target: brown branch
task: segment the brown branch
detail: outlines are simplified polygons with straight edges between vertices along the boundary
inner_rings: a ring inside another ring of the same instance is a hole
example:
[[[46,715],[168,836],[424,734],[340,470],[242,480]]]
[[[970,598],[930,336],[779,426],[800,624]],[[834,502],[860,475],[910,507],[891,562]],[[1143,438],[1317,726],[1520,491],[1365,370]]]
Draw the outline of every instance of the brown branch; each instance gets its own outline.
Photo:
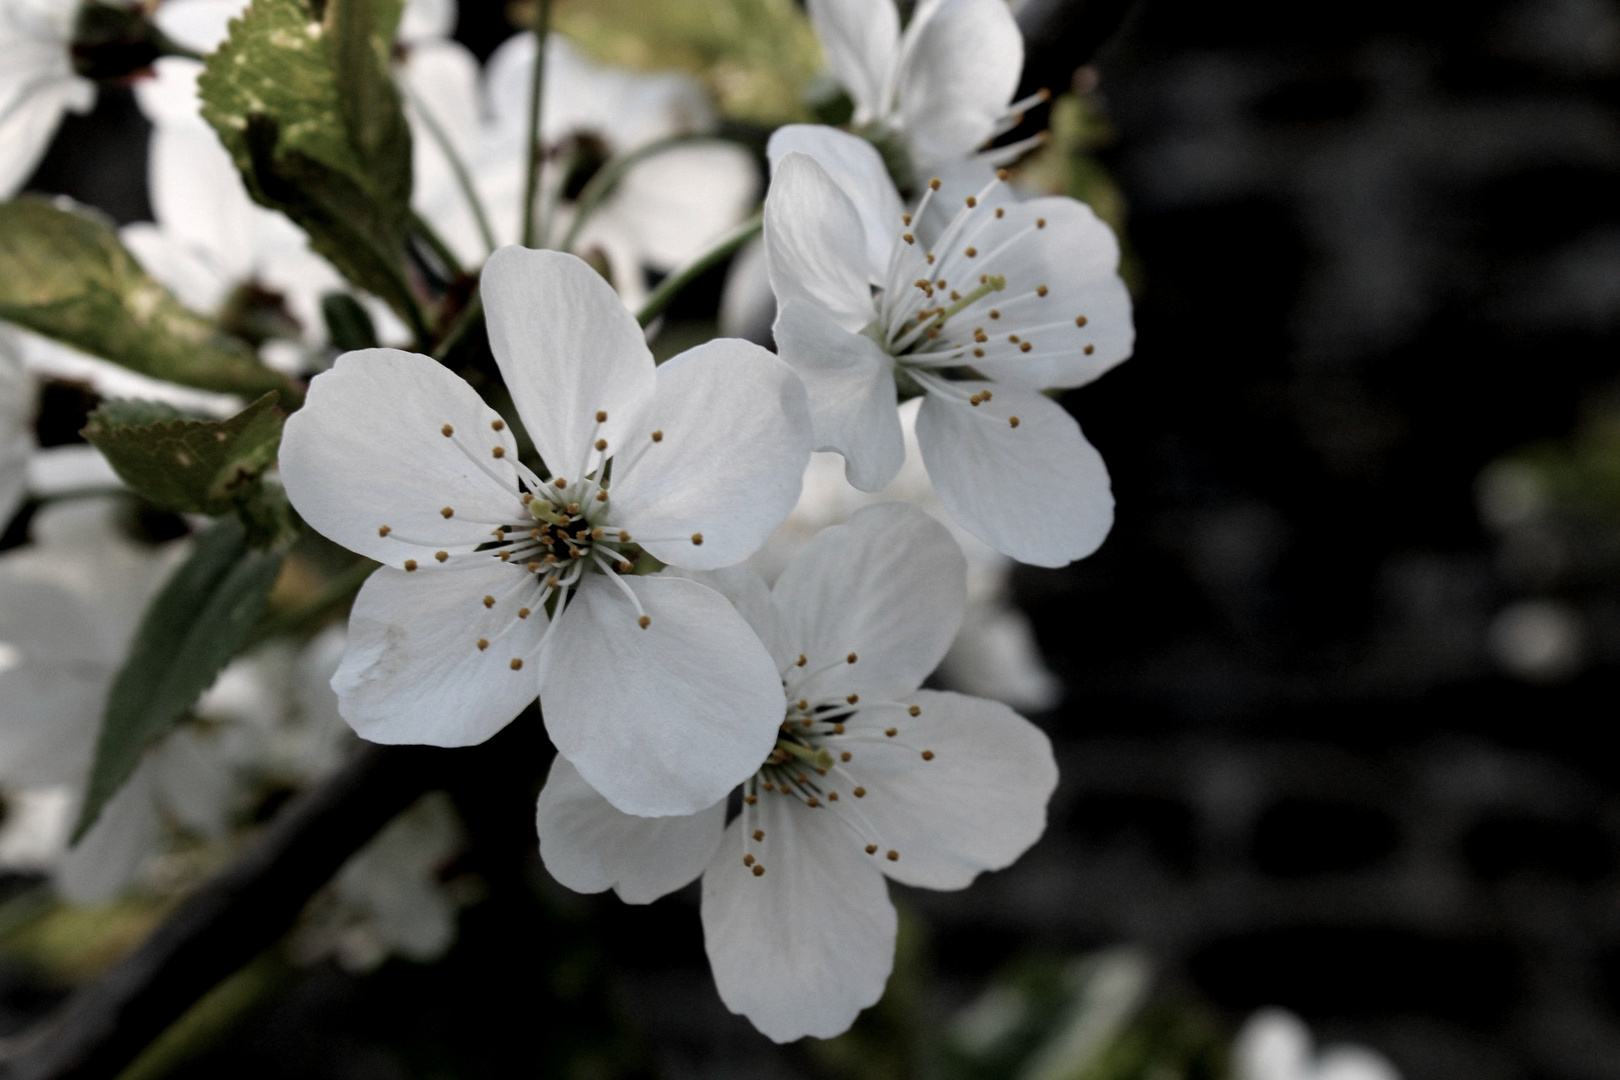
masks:
[[[0,1080],[104,1080],[117,1074],[199,998],[276,941],[291,927],[308,900],[357,851],[398,813],[443,781],[451,752],[415,747],[366,747],[337,774],[294,799],[237,861],[186,899],[136,950],[74,996],[0,1064]]]

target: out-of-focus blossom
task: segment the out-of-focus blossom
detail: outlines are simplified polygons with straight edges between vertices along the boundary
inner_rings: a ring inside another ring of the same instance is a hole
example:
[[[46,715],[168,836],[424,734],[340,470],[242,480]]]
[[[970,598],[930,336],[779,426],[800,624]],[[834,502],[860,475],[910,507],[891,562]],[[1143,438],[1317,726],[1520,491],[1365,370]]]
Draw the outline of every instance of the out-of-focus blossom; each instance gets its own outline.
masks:
[[[95,84],[75,72],[69,47],[82,0],[7,0],[0,4],[0,198],[9,198],[20,189],[41,159],[65,112],[88,112],[96,98]]]
[[[415,206],[466,264],[476,265],[496,247],[519,241],[528,139],[528,100],[536,49],[532,33],[513,35],[495,51],[481,75],[473,55],[457,43],[441,40],[412,41],[400,71],[414,128]],[[590,178],[610,162],[664,139],[712,132],[716,119],[698,83],[683,75],[637,73],[595,64],[563,36],[552,34],[547,45],[541,143],[545,161],[537,209],[549,246],[561,243],[571,229],[580,196]],[[694,256],[740,221],[758,197],[759,177],[750,155],[732,144],[706,140],[668,147],[629,168],[570,244],[575,253],[604,257],[626,305],[637,307],[645,294],[644,270],[669,271]]]
[[[312,382],[306,405],[287,421],[280,466],[289,497],[307,523],[331,539],[384,564],[363,586],[351,615],[349,650],[334,681],[346,720],[372,741],[457,746],[482,743],[540,695],[552,741],[618,806],[648,815],[687,813],[711,803],[744,778],[770,746],[779,688],[770,658],[723,596],[688,579],[630,573],[643,552],[674,566],[704,570],[740,562],[756,551],[796,502],[811,437],[803,390],[785,364],[761,348],[741,341],[714,340],[656,367],[639,326],[607,283],[580,259],[565,253],[507,248],[492,256],[481,278],[491,347],[521,418],[552,475],[544,482],[519,461],[513,432],[466,383],[429,358],[385,349],[350,353]]]
[[[898,411],[905,435],[905,459],[894,479],[877,493],[863,492],[846,482],[842,459],[833,453],[814,453],[805,474],[803,495],[785,523],[750,562],[769,583],[820,530],[847,521],[858,509],[886,501],[906,502],[927,511],[949,529],[967,558],[967,610],[961,629],[937,672],[946,687],[968,694],[998,700],[1024,711],[1040,711],[1054,707],[1063,695],[1060,681],[1045,667],[1029,620],[1011,599],[1008,582],[1014,561],[994,550],[953,520],[944,508],[923,466],[915,431],[920,399],[901,404]]]
[[[1233,1047],[1234,1080],[1400,1080],[1400,1074],[1388,1060],[1374,1050],[1354,1045],[1329,1046],[1317,1052],[1309,1028],[1297,1016],[1280,1009],[1270,1008],[1254,1013],[1240,1030]]]
[[[934,889],[962,889],[982,872],[1011,865],[1041,834],[1057,773],[1049,742],[1039,730],[1004,705],[953,693],[918,689],[955,636],[965,607],[964,558],[944,527],[913,507],[892,503],[862,509],[846,524],[823,530],[792,560],[771,590],[747,567],[698,576],[725,589],[774,653],[785,697],[776,747],[743,786],[741,811],[728,825],[726,800],[690,817],[649,820],[619,813],[559,757],[538,803],[542,859],[558,881],[585,893],[614,888],[627,902],[646,903],[703,875],[702,915],[707,950],[722,1001],[776,1041],[837,1035],[881,995],[892,965],[897,920],[883,879]]]
[[[25,369],[13,336],[7,328],[0,324],[0,530],[7,525],[23,499],[28,483],[28,462],[35,448],[34,424],[37,396],[33,381]]]
[[[771,141],[799,147],[780,156],[766,203],[764,236],[769,273],[780,307],[774,329],[779,351],[807,383],[819,449],[842,453],[850,482],[867,491],[886,486],[904,461],[904,438],[894,406],[898,395],[924,397],[916,428],[923,462],[944,504],[956,520],[995,549],[1019,561],[1042,566],[1062,566],[1095,551],[1112,527],[1113,503],[1106,467],[1071,415],[1040,391],[1084,385],[1128,357],[1134,340],[1129,296],[1117,272],[1118,246],[1112,233],[1083,203],[1060,197],[1017,202],[996,179],[957,209],[941,233],[922,228],[931,192],[908,215],[871,144],[833,129],[802,127],[780,129]]]

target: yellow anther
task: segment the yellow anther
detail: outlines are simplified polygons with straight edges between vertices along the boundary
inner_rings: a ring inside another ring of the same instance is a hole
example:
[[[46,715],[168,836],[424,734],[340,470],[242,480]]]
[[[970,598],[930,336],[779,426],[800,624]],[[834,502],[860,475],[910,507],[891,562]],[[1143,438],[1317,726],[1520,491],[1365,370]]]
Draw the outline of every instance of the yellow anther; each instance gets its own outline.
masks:
[[[1085,327],[1088,323],[1088,318],[1084,315],[1076,316],[1075,323],[1076,327]]]
[[[1049,288],[1043,284],[1036,287],[1036,293],[1038,297],[1046,297],[1049,292]]]
[[[653,442],[657,443],[662,441],[664,437],[662,430],[656,430],[651,433],[651,438]]]
[[[451,437],[454,433],[454,427],[446,422],[441,429],[441,434],[445,437]]]
[[[1020,351],[1026,353],[1030,352],[1032,349],[1032,343],[1025,341],[1020,344]]]
[[[859,701],[859,697],[858,693],[852,693],[845,698],[847,703],[852,705],[857,703]]]
[[[847,655],[846,660],[847,663],[853,665],[858,661],[858,653],[852,652]]]
[[[887,859],[892,862],[898,861],[899,857],[898,851],[892,849],[886,852]]]
[[[640,628],[645,629],[649,627],[651,622],[650,617],[646,615],[641,615],[637,621]]]
[[[1013,416],[1009,416],[1008,420],[1010,428],[1017,428],[1021,422],[1019,418],[1015,415]]]
[[[493,457],[499,459],[504,457],[506,452],[504,447],[500,446],[493,447],[491,452]]]
[[[965,249],[964,254],[968,257],[976,257],[977,253],[977,248],[971,246]]]
[[[835,723],[833,726],[833,734],[840,735],[845,734],[845,725],[842,723]]]
[[[835,802],[839,800],[839,793],[835,790],[828,792],[828,802]]]
[[[1008,338],[1009,343],[1017,343],[1021,340],[1017,334],[1010,334]]]
[[[454,512],[453,508],[447,506],[442,508],[440,512],[442,517],[446,519],[450,519],[454,516]]]
[[[933,253],[928,253],[926,256],[926,262],[931,265],[935,262],[935,257]]]
[[[988,314],[991,319],[1000,319],[1000,313],[998,309],[991,309]]]
[[[595,496],[596,501],[604,503],[608,501],[609,496],[606,490],[598,490]]]
[[[378,537],[386,537],[392,532],[391,527],[387,525],[379,526],[378,533]]]
[[[606,422],[608,415],[606,411],[598,410],[595,414],[595,421],[598,423]]]
[[[482,602],[486,609],[493,607],[496,602],[495,598],[491,595],[484,595]]]
[[[758,799],[756,795],[749,794],[744,796],[743,800],[746,804],[751,806],[757,804]]]
[[[403,567],[406,572],[414,572],[417,568],[417,562],[413,559],[409,559],[404,562]]]
[[[875,844],[868,844],[865,848],[866,853],[870,855],[875,854],[878,850],[878,846]]]
[[[995,217],[999,219],[1005,217],[1005,209],[1001,207],[997,207],[995,211]]]
[[[519,609],[518,616],[521,619],[526,619],[531,613],[531,609],[524,607]]]
[[[760,829],[755,829],[752,835],[754,841],[758,842],[763,840],[765,835],[764,831]]]
[[[752,871],[753,876],[758,877],[763,875],[765,871],[763,864],[756,864],[752,867]]]
[[[704,541],[703,536],[701,532],[694,532],[691,537],[691,543],[695,546],[701,546]]]
[[[627,543],[631,538],[629,533],[623,529],[618,532],[618,538],[621,543]]]
[[[435,552],[435,559],[441,563],[445,562],[449,556],[448,552],[442,550]]]
[[[558,476],[552,480],[554,486],[559,489],[567,489],[568,483],[564,477]]]
[[[807,699],[800,699],[795,703],[798,711],[804,711],[808,710],[809,706]]]
[[[576,516],[580,513],[580,505],[572,502],[567,504],[566,509],[569,515]]]
[[[1036,227],[1043,230],[1046,224],[1046,219],[1042,218],[1038,218],[1036,221]]]
[[[1089,344],[1084,347],[1083,351],[1085,355],[1093,355],[1095,351],[1095,345]]]
[[[932,178],[929,182],[929,188],[934,191],[940,190],[941,186],[941,180],[937,178]]]
[[[852,753],[849,751],[842,751],[840,754],[840,761],[848,763],[852,758]]]
[[[796,666],[802,667],[807,664],[807,657],[803,654],[799,654],[796,662]]]
[[[904,213],[902,217],[904,225],[909,226],[912,222],[912,215],[908,213]]]
[[[977,200],[975,196],[970,195],[965,198],[966,207],[973,208],[977,206]]]
[[[920,755],[923,761],[932,761],[935,756],[934,752],[930,750],[923,750]]]
[[[513,658],[509,664],[510,669],[514,671],[522,670],[523,665],[523,660],[520,658]]]
[[[746,854],[743,859],[743,864],[746,866],[752,866],[756,860],[752,854]]]
[[[498,419],[491,422],[491,429],[498,432],[504,430],[505,426],[504,420]]]
[[[997,179],[1003,182],[1008,181],[1010,174],[1006,168],[999,168],[996,172]]]
[[[487,639],[479,638],[476,644],[479,651],[487,650],[489,643]]]
[[[975,328],[974,333],[974,340],[978,343],[984,343],[988,341],[988,336],[983,332],[982,328]]]
[[[864,798],[866,793],[866,788],[859,786],[854,788],[852,793],[858,798]]]
[[[607,440],[603,438],[598,438],[594,444],[595,449],[599,451],[605,451],[608,445]]]
[[[982,392],[982,399],[987,402],[993,399],[993,392],[987,389]]]
[[[817,808],[820,806],[820,802],[818,798],[812,796],[805,801],[808,808]]]
[[[986,354],[982,348],[975,347],[973,351],[974,358],[981,358]]]
[[[903,241],[909,244],[915,244],[915,239],[914,235],[908,232],[903,234],[902,237]]]
[[[592,540],[599,541],[603,539],[605,535],[604,531],[600,528],[593,528],[590,533]]]
[[[634,568],[632,563],[620,560],[616,568],[620,574],[626,574],[632,572]]]
[[[890,727],[883,732],[887,737],[894,738],[898,733],[898,728]]]
[[[540,571],[542,564],[537,561],[530,561],[525,568],[532,574],[538,573]],[[554,559],[554,556],[548,556],[548,558]]]

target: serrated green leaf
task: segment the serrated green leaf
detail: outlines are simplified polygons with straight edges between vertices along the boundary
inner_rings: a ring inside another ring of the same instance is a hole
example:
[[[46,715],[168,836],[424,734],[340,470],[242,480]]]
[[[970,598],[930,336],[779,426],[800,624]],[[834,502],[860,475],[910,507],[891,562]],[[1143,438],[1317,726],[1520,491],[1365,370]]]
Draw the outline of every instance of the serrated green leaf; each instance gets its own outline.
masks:
[[[220,334],[209,320],[187,309],[140,266],[105,220],[64,201],[23,198],[0,204],[0,320],[7,320],[148,376],[201,389],[255,396],[271,390],[290,397],[296,394],[286,378],[262,365],[250,349]]]
[[[313,246],[356,284],[380,296],[419,331],[420,316],[405,273],[406,239],[410,221],[411,145],[409,129],[388,63],[401,0],[328,0],[320,19],[307,0],[256,0],[232,23],[229,38],[208,60],[199,84],[203,115],[217,131],[256,200],[289,216],[306,230]]]
[[[148,747],[173,728],[246,641],[262,612],[285,555],[285,547],[264,551],[253,549],[243,523],[227,516],[198,538],[190,555],[169,578],[143,618],[130,653],[109,692],[86,799],[74,835],[75,842],[95,823],[104,806],[134,771]]]
[[[122,481],[154,503],[170,511],[223,514],[235,508],[256,488],[260,475],[276,458],[284,415],[268,393],[231,418],[221,421],[154,417],[154,410],[120,402],[107,403],[91,414],[83,435],[102,452]]]

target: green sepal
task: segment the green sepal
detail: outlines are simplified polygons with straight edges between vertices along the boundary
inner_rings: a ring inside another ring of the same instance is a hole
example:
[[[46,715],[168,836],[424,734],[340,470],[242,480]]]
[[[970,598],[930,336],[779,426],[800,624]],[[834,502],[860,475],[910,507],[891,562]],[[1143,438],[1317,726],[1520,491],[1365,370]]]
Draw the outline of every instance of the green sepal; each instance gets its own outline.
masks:
[[[173,410],[147,402],[108,401],[93,412],[82,434],[103,453],[120,479],[144,497],[166,510],[217,515],[239,509],[257,494],[261,475],[275,460],[284,419],[273,394],[266,394],[229,419],[219,421],[184,418]]]
[[[72,838],[75,844],[97,820],[105,806],[135,770],[147,748],[175,727],[234,655],[247,643],[285,558],[286,544],[263,550],[253,547],[248,529],[235,517],[224,517],[198,538],[189,556],[169,578],[143,617],[132,647],[109,692],[85,801]]]
[[[218,133],[257,202],[286,214],[309,234],[311,245],[352,282],[382,298],[420,334],[426,331],[405,270],[412,176],[410,132],[389,65],[393,35],[402,10],[402,0],[328,0],[319,15],[307,0],[256,0],[231,24],[228,40],[209,57],[199,83],[203,115]]]
[[[140,266],[105,219],[64,199],[54,200],[27,197],[0,204],[0,318],[147,376],[200,389],[253,396],[274,390],[291,404],[299,395],[286,377],[264,366],[248,347],[221,334],[209,320],[189,310]]]

